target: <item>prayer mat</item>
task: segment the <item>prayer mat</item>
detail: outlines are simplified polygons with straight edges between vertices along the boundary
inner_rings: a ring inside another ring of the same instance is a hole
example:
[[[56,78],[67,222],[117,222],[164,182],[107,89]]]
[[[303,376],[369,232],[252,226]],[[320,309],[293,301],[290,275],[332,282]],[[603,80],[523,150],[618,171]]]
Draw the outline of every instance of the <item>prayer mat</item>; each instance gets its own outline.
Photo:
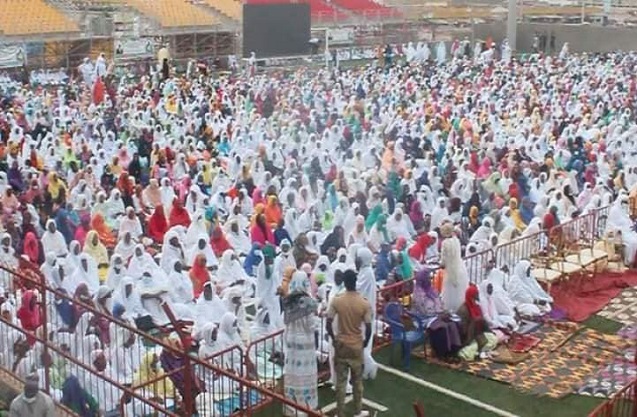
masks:
[[[618,331],[617,335],[623,338],[635,341],[636,339],[637,341],[637,325],[632,324],[634,325],[629,325],[625,326]]]
[[[507,363],[503,363],[495,358],[479,360],[471,362],[449,363],[435,358],[429,358],[430,362],[453,369],[459,370],[485,378],[507,383],[510,383],[516,379],[516,375],[527,368],[529,364],[533,362],[535,358],[541,357],[548,352],[558,349],[567,340],[580,328],[578,324],[567,322],[554,322],[547,320],[532,335],[541,341],[526,354],[526,360],[515,364]]]
[[[542,356],[534,358],[532,362],[511,381],[512,386],[522,391],[538,395],[544,395],[554,398],[561,398],[573,392],[577,392],[590,378],[609,363],[613,363],[617,361],[623,362],[624,355],[628,348],[632,346],[632,342],[613,335],[606,335],[591,329],[585,329],[571,336],[559,349],[549,352]]]
[[[524,361],[529,358],[529,353],[518,353],[511,351],[507,346],[501,345],[494,350],[493,354],[492,361],[496,363],[513,365]]]
[[[509,350],[513,353],[525,353],[529,352],[532,348],[536,347],[542,340],[541,338],[531,335],[527,334],[513,334],[508,343]]]
[[[613,363],[631,361],[634,354],[633,342],[614,335],[606,335],[591,329],[580,329],[576,323],[553,322],[547,321],[532,335],[542,340],[538,345],[530,350],[525,361],[514,364],[498,362],[497,358],[481,360],[469,363],[449,364],[432,358],[431,362],[485,378],[507,383],[519,390],[528,393],[555,398],[561,398],[580,389],[601,370]],[[505,353],[501,360],[508,363],[511,358]]]
[[[610,398],[632,381],[634,381],[637,375],[637,365],[629,361],[618,361],[601,369],[593,378],[588,379],[584,385],[576,392],[580,395],[602,398]]]
[[[624,289],[620,295],[614,298],[600,311],[597,314],[602,317],[619,322],[626,325],[637,324],[637,288],[632,287],[630,288]]]

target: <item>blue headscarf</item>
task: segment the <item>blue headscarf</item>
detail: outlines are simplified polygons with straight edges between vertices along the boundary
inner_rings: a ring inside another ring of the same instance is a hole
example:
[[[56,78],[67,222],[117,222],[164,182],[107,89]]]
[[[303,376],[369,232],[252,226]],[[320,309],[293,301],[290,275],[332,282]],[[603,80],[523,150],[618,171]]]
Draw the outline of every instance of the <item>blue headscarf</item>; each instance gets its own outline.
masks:
[[[63,208],[58,208],[55,218],[55,221],[57,229],[64,236],[67,246],[73,239],[74,234],[71,228],[72,226],[68,211]]]
[[[243,267],[245,271],[248,276],[256,276],[256,268],[262,260],[262,255],[260,254],[261,246],[259,243],[253,243],[252,247],[249,254],[246,257],[244,261]]]
[[[113,316],[116,320],[117,319],[121,320],[123,315],[125,312],[125,307],[121,304],[116,302],[113,307],[113,312],[112,310]]]
[[[334,212],[336,209],[338,205],[338,197],[337,197],[335,185],[333,183],[328,185],[328,192],[329,202],[331,207],[331,211]]]
[[[388,277],[391,270],[391,263],[389,258],[389,254],[390,246],[387,244],[382,244],[379,252],[376,257],[376,266],[375,275],[377,281],[385,281]]]
[[[61,298],[55,302],[55,307],[58,314],[66,326],[71,327],[75,325],[75,309],[69,300],[65,298]]]

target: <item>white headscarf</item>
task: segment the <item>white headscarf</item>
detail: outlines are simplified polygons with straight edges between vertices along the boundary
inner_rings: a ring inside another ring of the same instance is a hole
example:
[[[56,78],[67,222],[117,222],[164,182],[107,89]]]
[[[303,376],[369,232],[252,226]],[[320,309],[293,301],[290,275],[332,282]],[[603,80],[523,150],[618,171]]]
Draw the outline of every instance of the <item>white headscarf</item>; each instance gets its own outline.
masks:
[[[65,256],[68,254],[66,243],[64,237],[61,233],[56,227],[54,232],[50,232],[49,227],[50,229],[51,225],[55,226],[55,222],[53,219],[49,219],[46,224],[46,229],[41,238],[41,242],[45,253],[54,252],[58,257]]]

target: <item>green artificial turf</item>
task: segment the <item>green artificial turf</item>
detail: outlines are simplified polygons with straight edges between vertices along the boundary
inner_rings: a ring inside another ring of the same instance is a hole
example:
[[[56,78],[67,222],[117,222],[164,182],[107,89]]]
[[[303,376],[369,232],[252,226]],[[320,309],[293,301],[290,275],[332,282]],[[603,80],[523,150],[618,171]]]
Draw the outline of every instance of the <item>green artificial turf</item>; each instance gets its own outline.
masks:
[[[522,417],[535,417],[539,416],[554,417],[585,417],[602,400],[581,396],[571,395],[559,400],[531,395],[522,393],[505,384],[435,365],[414,358],[411,362],[410,374],[427,381],[470,397]],[[463,416],[468,415],[494,415],[481,410],[475,412],[475,407],[436,392],[422,391],[420,400],[424,403],[427,417]],[[379,362],[389,364],[389,355],[386,349],[374,356]],[[387,374],[380,374],[383,381]],[[413,413],[404,415],[411,417]],[[403,383],[401,379],[401,393]]]
[[[416,377],[456,392],[521,417],[586,417],[603,399],[574,395],[570,395],[561,399],[555,399],[526,394],[516,390],[508,385],[428,363],[424,360],[413,357],[411,361],[411,367],[408,373]],[[377,377],[374,381],[365,381],[364,398],[380,404],[388,408],[388,412],[376,414],[380,417],[414,417],[413,403],[419,401],[423,403],[426,417],[489,417],[495,414],[391,374],[379,370]],[[620,323],[593,315],[582,325],[609,334],[615,334],[621,327]],[[379,363],[400,369],[398,347],[390,358],[391,348],[387,347],[373,355]],[[319,390],[320,408],[336,401],[332,388],[322,387]],[[349,404],[347,417],[352,416],[354,412]],[[274,414],[259,414],[265,417]]]

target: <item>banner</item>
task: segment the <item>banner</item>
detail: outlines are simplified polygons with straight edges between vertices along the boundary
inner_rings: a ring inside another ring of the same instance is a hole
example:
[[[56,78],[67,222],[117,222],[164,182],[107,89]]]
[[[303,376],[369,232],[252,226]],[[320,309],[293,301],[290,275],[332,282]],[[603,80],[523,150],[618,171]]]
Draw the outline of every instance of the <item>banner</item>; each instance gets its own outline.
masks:
[[[351,44],[354,39],[354,28],[330,28],[328,31],[329,41],[330,45],[336,45]]]
[[[23,66],[26,62],[26,54],[24,49],[22,45],[0,45],[0,68],[8,68],[19,67]]]
[[[121,39],[115,40],[115,55],[116,59],[135,59],[149,57],[153,57],[155,48],[153,40],[150,38],[143,38],[141,39]]]

